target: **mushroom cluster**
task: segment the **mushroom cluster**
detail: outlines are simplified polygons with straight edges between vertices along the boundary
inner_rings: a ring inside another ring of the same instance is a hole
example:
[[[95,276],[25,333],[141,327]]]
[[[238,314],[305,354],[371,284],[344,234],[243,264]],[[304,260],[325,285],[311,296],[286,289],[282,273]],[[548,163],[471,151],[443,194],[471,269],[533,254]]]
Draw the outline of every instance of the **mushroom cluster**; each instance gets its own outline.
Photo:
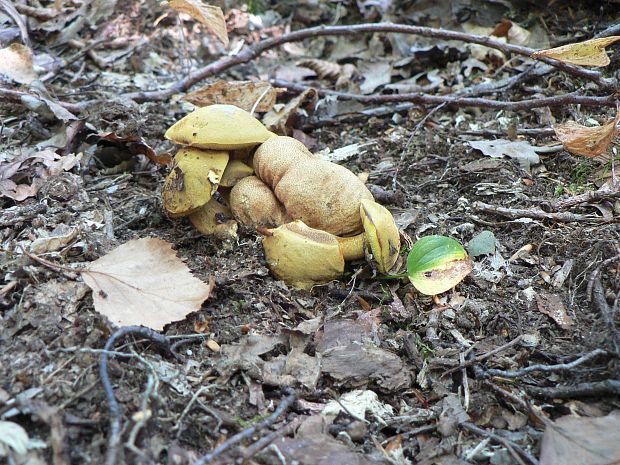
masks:
[[[400,243],[399,232],[389,211],[374,201],[373,196],[360,179],[348,169],[315,156],[300,141],[271,133],[255,118],[245,111],[232,105],[211,105],[194,111],[176,123],[166,132],[165,137],[183,146],[175,156],[173,167],[164,184],[162,197],[164,206],[171,216],[188,216],[196,228],[204,234],[226,239],[237,237],[237,222],[255,229],[264,236],[263,243],[268,266],[276,276],[294,287],[305,288],[337,278],[343,274],[346,261],[366,258],[380,273],[386,273],[393,267],[399,255]],[[224,203],[213,197],[218,188]]]

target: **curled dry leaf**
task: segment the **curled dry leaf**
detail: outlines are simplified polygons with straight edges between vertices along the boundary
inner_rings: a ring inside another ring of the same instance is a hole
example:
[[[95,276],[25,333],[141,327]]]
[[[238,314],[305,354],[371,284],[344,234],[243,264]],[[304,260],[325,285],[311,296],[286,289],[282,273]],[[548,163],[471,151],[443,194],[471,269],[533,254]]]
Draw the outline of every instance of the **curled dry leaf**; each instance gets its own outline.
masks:
[[[215,285],[212,278],[208,285],[192,275],[186,265],[179,259],[169,243],[157,238],[143,238],[125,243],[106,255],[91,263],[81,274],[86,284],[92,289],[95,310],[109,318],[111,322],[119,326],[140,325],[156,330],[162,330],[166,324],[184,319],[187,314],[199,310],[202,302],[208,298]]]
[[[596,157],[605,153],[617,133],[617,126],[620,121],[620,108],[617,112],[615,119],[603,125],[595,127],[587,127],[572,121],[565,123],[556,125],[554,128],[556,135],[565,148],[572,153],[590,158]]]
[[[18,43],[14,43],[7,47],[0,50],[0,74],[4,74],[16,82],[22,84],[29,84],[37,78],[36,74],[33,68],[33,60],[31,48]]]
[[[184,99],[197,106],[202,107],[213,104],[231,104],[250,112],[256,103],[255,112],[267,112],[271,110],[275,104],[277,96],[280,90],[271,86],[267,81],[231,81],[219,80],[207,86],[185,95]]]
[[[206,4],[200,0],[171,0],[169,3],[170,7],[179,12],[187,14],[207,27],[208,30],[212,33],[227,47],[229,42],[226,23],[221,8],[211,5]]]
[[[530,55],[534,58],[538,58],[542,57],[551,58],[567,63],[578,65],[587,66],[603,67],[609,64],[610,60],[604,48],[620,40],[620,36],[610,36],[602,38],[589,40],[582,42],[569,44],[559,47],[535,52]]]

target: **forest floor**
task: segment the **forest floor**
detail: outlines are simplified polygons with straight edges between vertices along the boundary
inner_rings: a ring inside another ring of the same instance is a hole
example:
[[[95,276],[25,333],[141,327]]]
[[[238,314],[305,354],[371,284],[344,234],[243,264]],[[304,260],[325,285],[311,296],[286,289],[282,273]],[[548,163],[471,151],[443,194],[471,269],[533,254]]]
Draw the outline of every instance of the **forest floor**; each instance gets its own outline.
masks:
[[[561,105],[510,110],[455,105],[354,102],[313,95],[273,128],[294,136],[325,156],[344,146],[351,150],[336,161],[364,177],[379,201],[390,209],[402,233],[413,240],[432,234],[451,236],[463,243],[473,257],[473,271],[459,286],[435,299],[419,294],[407,279],[385,279],[360,262],[349,264],[345,278],[298,291],[275,279],[267,268],[259,234],[241,227],[236,241],[223,242],[201,235],[183,218],[170,218],[162,208],[161,189],[169,168],[154,163],[143,153],[174,154],[174,145],[163,137],[165,130],[193,108],[178,97],[139,103],[121,97],[123,93],[166,88],[224,53],[221,45],[196,22],[155,1],[62,2],[62,9],[30,7],[16,1],[18,13],[27,23],[40,86],[3,81],[0,108],[0,343],[0,428],[23,427],[30,440],[20,454],[0,437],[0,463],[102,464],[111,447],[110,410],[99,372],[101,349],[116,328],[94,308],[92,293],[78,275],[47,266],[29,255],[68,267],[88,264],[134,238],[156,237],[169,242],[198,279],[216,284],[200,310],[166,326],[163,335],[183,342],[174,358],[137,333],[114,348],[128,354],[108,361],[114,394],[121,407],[121,435],[117,463],[191,464],[223,445],[207,463],[394,464],[488,464],[617,463],[620,451],[604,436],[619,425],[620,202],[609,162],[581,157],[564,150],[551,129],[554,123],[602,124],[614,118],[615,106]],[[534,63],[461,42],[377,33],[315,38],[286,44],[210,78],[227,80],[262,79],[333,89],[346,63],[358,69],[338,84],[338,91],[377,94],[421,92],[446,95],[517,76]],[[528,45],[536,49],[586,40],[618,21],[620,5],[612,2],[556,2],[555,6],[532,7],[539,2],[482,2],[474,8],[463,2],[358,2],[278,4],[269,10],[264,4],[225,6],[231,50],[312,25],[392,21],[482,34],[507,18],[533,36]],[[508,86],[470,95],[513,102],[565,95],[578,89],[593,97],[610,93],[579,77],[548,67]],[[331,81],[295,63],[311,57],[340,65]],[[503,151],[477,150],[470,143],[499,139],[518,145]],[[20,39],[20,32],[7,14],[3,47]],[[619,52],[603,75],[618,82]],[[472,238],[495,238],[472,254]],[[295,91],[279,94],[281,104],[295,99]],[[598,195],[605,181],[613,194]],[[244,431],[239,443],[225,441]],[[41,86],[49,93],[46,107]]]

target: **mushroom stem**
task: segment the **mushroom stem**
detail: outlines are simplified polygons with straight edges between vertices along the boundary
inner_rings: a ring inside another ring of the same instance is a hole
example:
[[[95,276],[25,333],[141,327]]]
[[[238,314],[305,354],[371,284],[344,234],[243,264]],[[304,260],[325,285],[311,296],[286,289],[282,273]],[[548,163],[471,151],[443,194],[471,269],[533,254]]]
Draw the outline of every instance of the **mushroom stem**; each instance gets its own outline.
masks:
[[[365,236],[364,232],[354,236],[346,237],[335,237],[338,241],[340,248],[342,254],[345,261],[348,261],[362,259],[365,257],[364,248]]]

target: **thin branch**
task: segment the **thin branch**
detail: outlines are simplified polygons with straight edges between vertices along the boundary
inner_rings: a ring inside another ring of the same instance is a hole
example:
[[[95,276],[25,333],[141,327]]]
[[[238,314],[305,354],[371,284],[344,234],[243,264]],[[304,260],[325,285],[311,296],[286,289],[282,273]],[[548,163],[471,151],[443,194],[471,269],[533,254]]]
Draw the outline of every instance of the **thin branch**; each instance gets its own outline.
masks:
[[[496,376],[506,378],[518,378],[534,371],[551,372],[563,371],[570,370],[576,367],[601,355],[610,354],[606,351],[601,349],[596,349],[592,351],[572,361],[572,362],[553,365],[534,364],[521,369],[510,371],[495,369],[486,370],[486,376]]]
[[[201,457],[199,460],[195,461],[193,465],[205,465],[211,462],[231,447],[245,439],[251,438],[255,433],[271,425],[294,403],[297,398],[297,393],[291,388],[286,388],[284,392],[288,395],[279,405],[275,411],[268,417],[257,424],[240,432],[226,440],[211,452]]]
[[[570,208],[570,207],[585,203],[598,202],[602,200],[614,200],[620,197],[620,180],[612,184],[606,185],[595,191],[591,191],[563,199],[559,199],[551,203],[550,207],[555,211]]]
[[[450,105],[458,107],[470,107],[487,108],[499,110],[526,110],[544,107],[561,107],[572,104],[579,104],[583,106],[616,106],[616,95],[600,96],[582,96],[579,91],[551,97],[536,98],[513,102],[489,99],[485,98],[462,97],[447,95],[434,95],[422,93],[380,94],[363,95],[324,89],[315,88],[320,96],[334,96],[341,100],[351,100],[366,104],[379,104],[408,102],[429,105]],[[293,91],[301,93],[313,86],[297,84],[282,80],[271,80],[272,84],[277,87],[283,87]]]
[[[242,51],[236,55],[224,57],[193,72],[188,76],[166,89],[155,91],[142,91],[123,94],[122,97],[132,99],[138,102],[165,100],[175,94],[183,92],[208,77],[216,75],[235,66],[252,61],[266,51],[284,44],[322,36],[352,36],[364,33],[397,33],[410,34],[447,40],[456,40],[469,43],[475,43],[499,50],[507,54],[512,53],[528,57],[537,50],[516,45],[503,43],[488,37],[441,29],[417,26],[387,23],[372,23],[355,25],[337,26],[321,26],[299,30],[277,37],[266,39]],[[604,89],[613,90],[617,84],[616,80],[604,78],[600,72],[589,70],[548,58],[541,57],[537,60],[544,62],[570,74],[592,81]],[[443,102],[430,102],[436,105]]]
[[[462,422],[460,426],[469,431],[482,436],[488,437],[492,440],[503,445],[505,447],[510,451],[514,451],[531,465],[538,465],[539,461],[527,451],[517,444],[499,435],[481,428],[470,422]]]
[[[575,214],[568,212],[546,212],[539,208],[521,209],[495,206],[478,201],[474,203],[474,208],[480,211],[497,214],[512,219],[529,218],[539,220],[548,220],[558,222],[583,222],[587,221],[595,223],[608,222],[605,218],[582,214]]]
[[[108,401],[110,429],[108,441],[108,448],[106,455],[105,465],[114,465],[117,461],[118,448],[120,444],[122,427],[121,410],[120,406],[114,395],[113,389],[108,372],[108,354],[113,348],[117,340],[131,334],[138,334],[147,338],[161,345],[165,349],[169,351],[170,345],[169,339],[159,333],[148,328],[137,326],[127,326],[121,328],[111,335],[105,345],[100,358],[99,371],[105,394]]]
[[[519,343],[522,338],[521,334],[514,339],[503,345],[495,348],[490,351],[485,353],[470,360],[465,361],[454,367],[449,369],[441,374],[444,376],[451,373],[459,370],[479,363],[494,355],[507,349]]]
[[[526,390],[530,395],[542,398],[564,398],[587,397],[610,395],[616,396],[620,395],[620,380],[605,380],[603,381],[582,383],[570,386],[542,387],[530,386],[526,386]]]

